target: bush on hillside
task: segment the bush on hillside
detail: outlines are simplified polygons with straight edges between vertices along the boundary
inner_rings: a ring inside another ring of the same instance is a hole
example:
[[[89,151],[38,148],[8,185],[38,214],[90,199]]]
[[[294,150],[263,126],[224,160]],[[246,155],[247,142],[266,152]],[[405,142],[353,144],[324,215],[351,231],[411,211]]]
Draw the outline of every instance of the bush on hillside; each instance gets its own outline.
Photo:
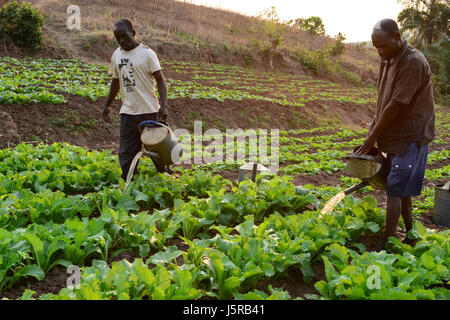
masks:
[[[299,62],[307,69],[316,73],[322,72],[326,68],[327,60],[327,53],[322,50],[318,50],[312,51],[305,49],[301,48],[296,50],[294,54],[293,58]]]
[[[344,54],[345,50],[345,45],[344,41],[346,40],[346,37],[339,32],[335,37],[335,41],[331,46],[330,44],[329,51],[330,55],[334,56],[338,56]]]
[[[42,29],[44,22],[44,17],[37,8],[33,8],[30,3],[24,2],[20,4],[16,1],[14,1],[4,5],[0,10],[0,41],[3,43],[8,40],[12,40],[17,45],[33,51],[39,48],[43,41]]]
[[[292,57],[301,64],[304,68],[309,70],[316,74],[325,74],[337,78],[344,79],[356,85],[361,85],[362,81],[361,77],[355,73],[346,69],[341,65],[341,61],[338,59],[330,59],[330,50],[319,50],[311,51],[303,48],[299,48],[293,53]]]

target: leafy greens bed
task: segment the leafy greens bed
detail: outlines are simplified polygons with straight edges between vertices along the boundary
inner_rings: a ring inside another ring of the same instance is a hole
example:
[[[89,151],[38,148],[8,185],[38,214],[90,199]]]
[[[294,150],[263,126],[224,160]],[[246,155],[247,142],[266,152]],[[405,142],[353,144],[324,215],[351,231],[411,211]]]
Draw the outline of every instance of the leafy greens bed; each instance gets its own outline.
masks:
[[[0,292],[14,286],[17,282],[28,283],[33,279],[42,280],[54,267],[76,265],[82,267],[81,284],[76,287],[63,288],[58,294],[44,294],[37,298],[30,289],[24,292],[22,298],[57,299],[197,299],[207,297],[221,299],[291,299],[289,293],[282,288],[269,288],[264,292],[256,289],[259,282],[286,277],[295,268],[304,276],[298,280],[314,284],[318,293],[305,298],[338,299],[376,299],[381,298],[448,299],[450,248],[448,231],[432,232],[417,224],[410,236],[420,239],[414,248],[390,238],[391,252],[368,252],[359,239],[379,232],[383,226],[384,214],[372,197],[361,199],[347,197],[332,214],[319,219],[319,209],[334,190],[297,189],[288,180],[288,176],[261,180],[257,183],[246,181],[236,185],[207,171],[182,169],[174,176],[156,174],[148,159],[144,159],[140,174],[125,191],[116,158],[108,152],[92,152],[67,144],[37,145],[20,144],[17,148],[0,150]],[[381,280],[379,289],[370,289],[367,284],[370,274],[367,270],[372,266],[379,266]],[[312,265],[325,266],[326,280],[318,281]],[[116,258],[123,252],[131,252],[135,259],[121,260]]]

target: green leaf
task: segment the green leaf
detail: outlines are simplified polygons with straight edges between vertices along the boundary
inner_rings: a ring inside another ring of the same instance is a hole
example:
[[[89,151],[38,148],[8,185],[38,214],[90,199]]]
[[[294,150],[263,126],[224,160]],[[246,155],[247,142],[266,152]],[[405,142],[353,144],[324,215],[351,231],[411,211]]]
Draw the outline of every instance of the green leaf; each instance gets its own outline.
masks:
[[[326,276],[327,281],[329,282],[336,277],[337,272],[335,270],[332,264],[329,259],[325,256],[322,256],[325,268]]]
[[[228,291],[232,292],[237,288],[238,288],[241,283],[241,281],[238,277],[234,276],[231,277],[225,280],[224,284],[224,288]]]
[[[150,288],[151,289],[152,289],[156,280],[154,275],[151,270],[144,266],[143,266],[138,265],[133,267],[133,268],[138,276],[140,281],[141,281],[146,285],[147,289],[151,292]]]
[[[436,267],[436,263],[434,262],[434,258],[426,253],[422,255],[420,259],[421,264],[425,266],[428,270],[434,270]]]
[[[69,261],[63,259],[59,259],[55,261],[48,267],[47,271],[51,270],[56,266],[58,265],[63,266],[66,268],[67,268],[74,264],[73,263]]]
[[[25,266],[18,270],[14,276],[16,277],[17,275],[20,279],[20,277],[31,276],[35,278],[40,281],[44,279],[45,275],[42,269],[37,265],[33,264],[34,265],[29,265]]]
[[[180,250],[175,246],[171,246],[166,248],[164,252],[159,252],[151,257],[149,260],[152,263],[156,265],[161,264],[166,264],[177,258],[184,253],[184,252]]]
[[[256,291],[245,293],[247,294],[238,294],[240,293],[235,294],[235,300],[266,300],[268,295],[263,292],[258,290],[254,290]]]
[[[44,247],[42,242],[36,235],[29,233],[24,233],[24,238],[29,241],[33,248],[37,262],[37,263],[40,267],[44,261],[43,262],[44,256],[43,258],[44,251]]]
[[[367,222],[366,225],[367,228],[374,233],[377,233],[380,229],[379,225],[374,222],[370,221],[371,222]]]
[[[36,294],[36,292],[29,289],[26,289],[23,293],[21,297],[17,299],[20,300],[36,300],[33,297],[34,294]]]
[[[263,271],[266,277],[273,277],[271,276],[275,275],[275,270],[273,266],[269,263],[268,262],[264,262],[261,266],[261,268]]]
[[[314,286],[324,298],[330,299],[334,298],[329,294],[328,284],[324,281],[322,280],[315,283]]]
[[[49,245],[49,246],[47,250],[46,257],[46,262],[49,262],[54,253],[55,253],[59,250],[64,250],[66,246],[66,242],[65,242],[62,240],[58,240],[53,242]]]
[[[139,207],[135,200],[129,195],[123,195],[118,202],[116,206],[116,208],[123,208],[127,210],[128,211],[135,211],[139,210]]]
[[[150,248],[148,244],[143,244],[139,246],[139,256],[142,258],[146,258],[150,251]]]
[[[139,191],[140,190],[133,189],[132,193],[135,198],[133,199],[137,202],[142,201],[148,201],[148,195]]]
[[[192,274],[190,270],[176,270],[175,274],[178,284],[182,289],[190,287],[192,278]]]

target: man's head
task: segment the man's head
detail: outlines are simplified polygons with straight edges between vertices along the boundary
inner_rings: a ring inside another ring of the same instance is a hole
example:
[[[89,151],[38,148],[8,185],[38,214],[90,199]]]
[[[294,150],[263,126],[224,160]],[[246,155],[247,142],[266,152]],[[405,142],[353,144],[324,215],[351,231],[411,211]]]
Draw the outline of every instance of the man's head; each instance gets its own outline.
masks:
[[[376,48],[381,58],[388,60],[395,56],[402,47],[403,41],[397,24],[394,20],[390,19],[383,19],[376,23],[373,29],[372,36],[372,43]]]
[[[116,39],[122,49],[128,51],[134,48],[136,42],[134,38],[136,33],[132,24],[129,20],[125,19],[121,19],[123,20],[120,20],[115,23],[113,31]]]

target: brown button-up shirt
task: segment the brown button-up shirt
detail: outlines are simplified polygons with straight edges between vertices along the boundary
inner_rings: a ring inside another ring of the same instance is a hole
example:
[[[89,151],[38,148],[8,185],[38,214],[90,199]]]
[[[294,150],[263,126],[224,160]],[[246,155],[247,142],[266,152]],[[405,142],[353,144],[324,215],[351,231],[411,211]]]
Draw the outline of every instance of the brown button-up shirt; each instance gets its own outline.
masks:
[[[383,111],[391,100],[401,103],[403,105],[400,111],[396,117],[380,135],[377,139],[378,148],[384,152],[402,155],[411,142],[415,142],[422,146],[428,144],[434,139],[435,133],[435,116],[431,78],[431,69],[426,59],[420,51],[408,45],[405,41],[399,53],[388,61],[384,60],[381,64],[377,83],[378,93],[377,109],[373,125],[380,120]]]

